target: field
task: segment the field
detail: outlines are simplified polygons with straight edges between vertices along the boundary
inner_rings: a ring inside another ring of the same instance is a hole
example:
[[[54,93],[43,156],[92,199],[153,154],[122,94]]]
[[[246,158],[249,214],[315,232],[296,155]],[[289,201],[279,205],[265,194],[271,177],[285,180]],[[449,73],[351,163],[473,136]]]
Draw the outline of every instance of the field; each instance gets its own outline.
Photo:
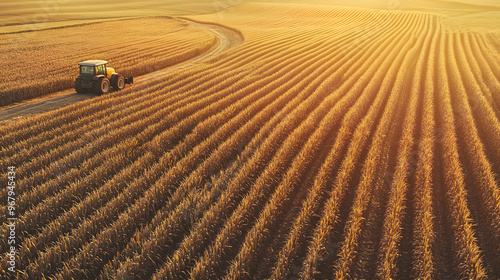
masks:
[[[0,105],[6,105],[23,100],[45,95],[71,87],[78,72],[78,62],[86,60],[90,57],[105,57],[110,65],[125,76],[136,76],[151,72],[180,62],[196,56],[208,50],[213,45],[215,37],[202,29],[194,27],[183,21],[159,17],[148,18],[107,21],[102,23],[84,24],[63,28],[48,29],[36,32],[14,33],[0,35],[0,40],[9,43],[0,45],[0,67],[4,70],[0,76]],[[124,27],[126,26],[127,40],[123,40]],[[89,42],[88,36],[92,36],[92,42]]]
[[[0,217],[15,217],[15,231],[6,218],[0,232],[1,278],[10,279],[500,279],[500,32],[489,20],[500,13],[493,1],[475,5],[465,1],[435,1],[442,6],[424,6],[428,1],[416,1],[426,8],[379,5],[380,1],[354,1],[352,8],[317,0],[317,6],[297,2],[285,4],[278,1],[243,2],[215,13],[194,12],[188,17],[199,22],[214,22],[242,32],[244,43],[203,61],[178,70],[155,75],[136,86],[69,105],[59,109],[0,122],[2,182],[15,182],[15,188],[4,187],[0,193],[2,202],[15,197],[15,208],[0,207]],[[184,26],[176,34],[194,49],[199,43],[209,49],[214,37],[208,31]],[[133,21],[166,21],[167,26],[180,24],[177,20],[147,17]],[[15,251],[15,272],[9,271],[11,252]],[[67,32],[73,26],[36,32]],[[8,243],[14,230],[15,247],[13,251]],[[176,40],[165,42],[165,48],[177,46]],[[471,15],[479,11],[486,16],[480,20]],[[128,61],[115,60],[125,69]],[[154,62],[157,56],[143,53]]]

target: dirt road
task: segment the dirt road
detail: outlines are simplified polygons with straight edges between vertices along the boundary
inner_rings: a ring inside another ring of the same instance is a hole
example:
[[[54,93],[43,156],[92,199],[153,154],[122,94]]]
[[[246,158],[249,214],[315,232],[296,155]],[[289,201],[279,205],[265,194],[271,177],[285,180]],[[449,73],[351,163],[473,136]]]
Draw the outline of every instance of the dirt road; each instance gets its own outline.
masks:
[[[157,78],[168,73],[193,66],[217,55],[225,51],[235,47],[243,43],[244,39],[240,33],[231,29],[215,24],[197,22],[183,18],[182,19],[190,24],[204,29],[212,33],[216,36],[216,43],[206,52],[198,56],[178,64],[153,72],[140,76],[134,77],[134,85],[138,85],[145,83],[154,78]],[[72,88],[57,92],[51,94],[17,103],[0,108],[0,121],[8,120],[26,115],[39,113],[59,108],[83,100],[98,96],[92,93],[84,94],[77,94],[75,90]]]

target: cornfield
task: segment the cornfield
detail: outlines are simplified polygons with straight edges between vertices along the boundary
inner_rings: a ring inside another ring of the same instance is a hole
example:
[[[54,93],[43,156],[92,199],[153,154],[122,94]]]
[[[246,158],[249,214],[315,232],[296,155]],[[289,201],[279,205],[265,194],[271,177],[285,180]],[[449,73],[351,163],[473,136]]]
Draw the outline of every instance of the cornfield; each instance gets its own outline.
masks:
[[[422,279],[500,279],[500,59],[487,33],[446,29],[439,16],[421,12],[373,10],[369,9],[254,3],[231,9],[218,21],[243,31],[245,43],[206,62],[112,94],[101,96],[49,112],[1,123],[1,170],[16,166],[17,235],[18,247],[15,273],[7,272],[7,238],[1,238],[2,278],[23,279]],[[213,15],[201,15],[194,19],[217,21]],[[1,189],[0,200],[7,201],[7,189]],[[0,233],[7,237],[10,231],[4,224]],[[2,182],[7,181],[7,172],[2,173]],[[7,217],[6,206],[0,212]]]

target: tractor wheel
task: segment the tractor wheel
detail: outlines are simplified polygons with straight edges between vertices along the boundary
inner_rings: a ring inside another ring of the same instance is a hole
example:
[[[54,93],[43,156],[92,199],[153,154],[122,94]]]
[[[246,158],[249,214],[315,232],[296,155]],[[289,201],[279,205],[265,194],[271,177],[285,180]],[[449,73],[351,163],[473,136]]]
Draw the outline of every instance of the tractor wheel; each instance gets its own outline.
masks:
[[[124,88],[125,86],[125,78],[123,76],[119,75],[117,81],[116,87],[115,88],[116,90],[120,90]]]
[[[115,89],[117,89],[117,83],[119,75],[115,73],[113,74],[112,75],[110,79],[110,85]]]
[[[111,77],[110,82],[112,87],[117,91],[123,89],[125,86],[125,78],[122,76],[118,74],[113,74]]]
[[[82,94],[82,93],[86,93],[87,91],[87,89],[82,87],[81,85],[82,83],[82,79],[80,78],[78,78],[75,80],[74,87],[77,93]]]
[[[105,78],[100,78],[95,85],[94,89],[96,93],[100,94],[104,94],[108,93],[110,88],[110,84],[109,79]]]

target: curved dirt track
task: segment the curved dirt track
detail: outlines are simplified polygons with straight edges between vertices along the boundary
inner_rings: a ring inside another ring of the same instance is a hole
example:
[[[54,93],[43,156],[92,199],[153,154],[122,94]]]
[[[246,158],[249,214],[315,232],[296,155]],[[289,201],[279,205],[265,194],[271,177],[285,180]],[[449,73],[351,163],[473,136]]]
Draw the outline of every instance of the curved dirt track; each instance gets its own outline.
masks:
[[[181,18],[190,24],[204,29],[209,32],[213,33],[216,37],[216,43],[206,52],[198,56],[175,65],[153,72],[140,76],[134,77],[134,86],[136,86],[171,72],[187,68],[202,62],[223,52],[239,45],[244,41],[243,36],[239,33],[231,29],[215,24],[197,22],[189,19]],[[3,121],[26,115],[39,113],[55,109],[83,100],[96,97],[98,95],[92,93],[84,94],[77,94],[73,88],[56,92],[48,95],[20,102],[0,108],[0,121]]]

